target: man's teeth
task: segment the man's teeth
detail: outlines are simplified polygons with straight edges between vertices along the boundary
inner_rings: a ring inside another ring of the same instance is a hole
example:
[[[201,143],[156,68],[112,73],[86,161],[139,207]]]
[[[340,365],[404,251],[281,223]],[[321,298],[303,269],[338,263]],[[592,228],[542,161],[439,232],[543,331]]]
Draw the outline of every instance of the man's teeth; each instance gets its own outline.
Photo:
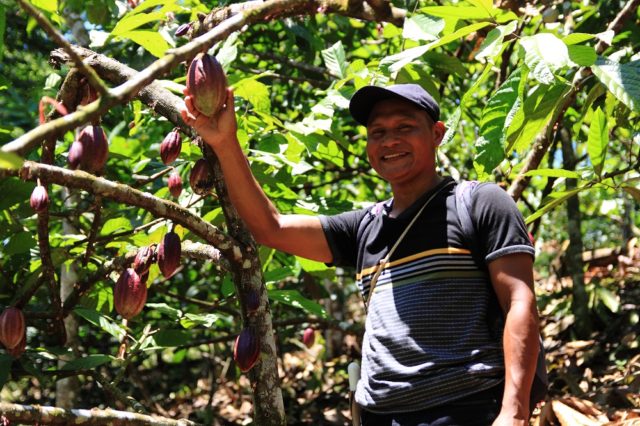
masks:
[[[383,156],[383,159],[386,160],[387,160],[403,156],[406,154],[404,153],[398,153],[396,154],[392,154]]]

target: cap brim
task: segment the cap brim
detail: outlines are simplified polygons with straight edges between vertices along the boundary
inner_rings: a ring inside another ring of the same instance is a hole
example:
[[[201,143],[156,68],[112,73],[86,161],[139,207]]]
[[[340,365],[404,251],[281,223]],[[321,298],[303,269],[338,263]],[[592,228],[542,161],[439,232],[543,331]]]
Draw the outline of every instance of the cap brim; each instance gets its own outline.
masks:
[[[398,94],[383,87],[375,86],[365,86],[357,91],[352,98],[349,105],[349,110],[353,118],[359,123],[365,126],[368,124],[369,117],[374,106],[380,101],[392,98],[398,98],[413,103],[413,102]]]

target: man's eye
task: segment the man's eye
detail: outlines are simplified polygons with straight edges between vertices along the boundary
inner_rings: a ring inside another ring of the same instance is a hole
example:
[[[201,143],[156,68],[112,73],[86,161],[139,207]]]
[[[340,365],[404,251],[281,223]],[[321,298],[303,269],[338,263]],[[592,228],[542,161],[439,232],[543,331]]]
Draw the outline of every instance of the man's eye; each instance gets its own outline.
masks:
[[[373,130],[370,135],[374,138],[379,138],[383,136],[384,132],[380,130]]]
[[[411,126],[407,125],[402,125],[398,127],[398,130],[404,132],[411,130]]]

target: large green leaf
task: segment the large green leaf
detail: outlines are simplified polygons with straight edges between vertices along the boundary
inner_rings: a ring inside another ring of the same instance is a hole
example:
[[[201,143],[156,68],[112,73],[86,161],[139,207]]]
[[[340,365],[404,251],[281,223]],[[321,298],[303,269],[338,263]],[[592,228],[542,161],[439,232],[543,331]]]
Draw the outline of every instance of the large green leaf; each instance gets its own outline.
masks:
[[[525,172],[525,176],[538,176],[547,177],[562,178],[581,179],[582,177],[578,172],[562,169],[534,169],[536,170],[531,170],[526,173]]]
[[[568,50],[569,56],[571,61],[581,66],[589,66],[593,65],[596,61],[598,57],[596,52],[594,48],[589,46],[575,45],[569,45]]]
[[[110,362],[115,359],[113,356],[102,354],[92,354],[84,357],[71,360],[63,365],[61,369],[64,370],[88,370],[93,369],[99,366]]]
[[[555,114],[557,107],[562,101],[566,92],[570,89],[568,86],[559,83],[551,86],[539,85],[524,101],[521,108],[517,111],[512,120],[507,131],[507,143],[506,152],[509,153],[514,150],[520,154],[533,143],[540,132],[549,122]]]
[[[437,40],[440,33],[445,28],[445,21],[442,19],[423,14],[418,14],[412,16],[404,21],[402,37],[408,39],[419,41],[423,40],[430,41]]]
[[[597,108],[592,115],[592,119],[589,131],[587,145],[587,150],[594,170],[597,176],[601,176],[603,166],[606,156],[607,147],[609,142],[607,119],[603,111],[599,108]]]
[[[511,34],[516,30],[518,21],[514,20],[505,25],[499,26],[491,30],[483,41],[478,51],[475,56],[477,60],[485,58],[491,60],[502,51],[502,48],[505,36]]]
[[[125,330],[117,324],[110,318],[94,310],[81,307],[77,307],[73,310],[77,315],[85,319],[94,325],[98,326],[99,328],[115,337],[120,341],[126,334]]]
[[[248,78],[239,81],[235,84],[234,95],[245,99],[250,102],[254,110],[268,114],[271,112],[271,104],[268,87],[262,83],[253,78]]]
[[[119,35],[119,37],[127,38],[138,44],[157,57],[162,57],[164,54],[170,47],[166,40],[162,36],[162,35],[155,31],[145,30],[134,30],[125,32]]]
[[[116,25],[111,32],[111,35],[116,36],[124,35],[128,32],[140,27],[141,26],[151,22],[157,22],[165,18],[165,13],[157,11],[159,12],[155,12],[142,14],[129,14],[122,18]]]
[[[322,57],[329,71],[340,78],[345,78],[347,75],[348,64],[346,60],[346,55],[344,47],[340,40],[330,47],[322,51]]]
[[[15,170],[19,169],[22,165],[24,161],[21,157],[15,154],[9,152],[5,152],[0,150],[0,169],[4,169]]]
[[[323,307],[316,302],[306,298],[297,290],[269,290],[268,293],[269,298],[303,310],[310,314],[323,318],[327,318],[327,314]]]
[[[564,39],[561,40],[567,45],[572,45],[581,43],[585,41],[590,40],[596,37],[594,34],[582,33],[572,33],[562,38]]]
[[[625,64],[621,64],[610,60],[599,58],[591,68],[593,72],[599,79],[615,96],[619,100],[632,110],[636,111],[640,111],[640,61],[636,61]]]
[[[30,3],[36,7],[46,11],[55,13],[57,11],[58,7],[58,1],[56,0],[30,0]]]
[[[125,231],[133,229],[133,227],[129,219],[122,217],[116,217],[106,221],[103,226],[100,233],[102,235],[108,235],[114,233],[118,231]]]
[[[524,37],[520,40],[520,44],[524,50],[524,60],[534,78],[543,84],[549,85],[553,83],[555,79],[554,73],[570,64],[569,53],[566,44],[554,35],[549,33],[541,33],[530,36]]]
[[[482,175],[491,172],[504,158],[504,147],[505,121],[508,114],[518,101],[518,90],[522,77],[522,73],[520,69],[516,69],[491,97],[484,108],[480,125],[480,136],[475,145],[476,151],[476,155],[474,159],[476,170]]]
[[[4,247],[3,251],[4,255],[9,256],[17,254],[27,253],[36,246],[36,240],[32,232],[28,231],[24,231],[15,234],[10,238],[8,242]]]
[[[564,191],[554,192],[550,194],[547,198],[545,198],[543,207],[542,207],[532,214],[525,219],[525,223],[529,224],[550,211],[554,208],[573,196],[586,189],[586,186],[568,191]]]

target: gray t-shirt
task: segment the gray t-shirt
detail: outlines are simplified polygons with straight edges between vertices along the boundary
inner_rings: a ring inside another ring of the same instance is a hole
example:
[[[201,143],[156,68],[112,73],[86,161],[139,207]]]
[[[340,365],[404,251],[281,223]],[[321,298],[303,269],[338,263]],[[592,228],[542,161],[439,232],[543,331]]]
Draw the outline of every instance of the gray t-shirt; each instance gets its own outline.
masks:
[[[439,405],[494,386],[504,380],[504,364],[502,348],[502,321],[495,321],[496,301],[486,270],[477,266],[465,242],[456,211],[455,186],[451,185],[437,195],[423,212],[394,253],[379,278],[369,305],[363,342],[361,379],[356,390],[356,401],[370,411],[383,413],[415,411]],[[452,180],[447,178],[435,188],[425,194],[396,218],[388,216],[393,200],[372,207],[333,216],[320,217],[336,265],[355,267],[357,283],[366,301],[375,267],[390,249],[413,217],[431,195]],[[482,184],[477,186],[472,196],[471,214],[485,263],[511,253],[534,253],[522,216],[511,198],[495,184]]]

